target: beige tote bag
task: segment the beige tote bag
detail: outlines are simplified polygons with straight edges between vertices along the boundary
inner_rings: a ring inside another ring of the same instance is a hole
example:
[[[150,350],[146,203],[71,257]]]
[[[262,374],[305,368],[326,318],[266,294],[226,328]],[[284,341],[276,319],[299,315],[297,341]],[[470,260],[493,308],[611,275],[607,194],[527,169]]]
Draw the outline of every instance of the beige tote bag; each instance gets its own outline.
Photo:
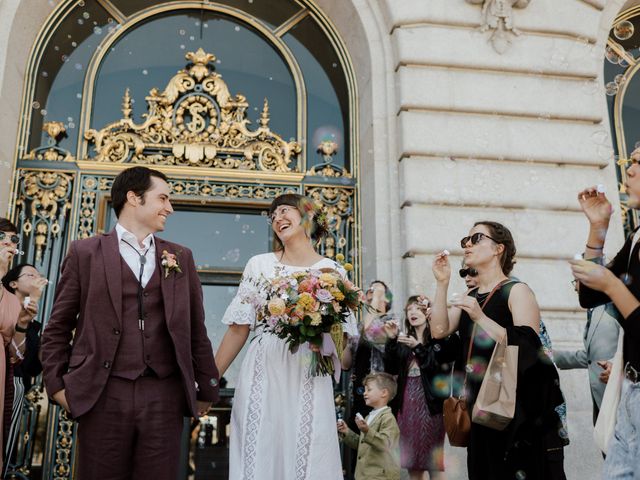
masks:
[[[513,418],[515,411],[516,393],[517,385],[518,347],[508,345],[506,333],[503,338],[496,344],[490,360],[473,409],[472,422],[497,430],[504,430],[509,424]]]

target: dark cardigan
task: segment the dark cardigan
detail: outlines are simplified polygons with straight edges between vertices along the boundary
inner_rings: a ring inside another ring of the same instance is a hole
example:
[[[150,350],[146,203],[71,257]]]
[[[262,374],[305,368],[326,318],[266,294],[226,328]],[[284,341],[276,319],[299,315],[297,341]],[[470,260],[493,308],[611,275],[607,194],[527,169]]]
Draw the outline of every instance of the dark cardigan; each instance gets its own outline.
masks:
[[[439,392],[433,385],[434,378],[438,375],[444,375],[449,382],[453,362],[459,357],[461,350],[460,338],[455,334],[443,339],[431,339],[427,345],[419,344],[412,349],[398,342],[397,338],[389,339],[386,344],[385,351],[385,371],[397,376],[398,391],[396,397],[390,405],[396,415],[401,410],[404,390],[407,380],[411,352],[413,351],[420,370],[422,384],[425,394],[427,405],[431,414],[442,413],[444,399],[449,396],[449,391]]]

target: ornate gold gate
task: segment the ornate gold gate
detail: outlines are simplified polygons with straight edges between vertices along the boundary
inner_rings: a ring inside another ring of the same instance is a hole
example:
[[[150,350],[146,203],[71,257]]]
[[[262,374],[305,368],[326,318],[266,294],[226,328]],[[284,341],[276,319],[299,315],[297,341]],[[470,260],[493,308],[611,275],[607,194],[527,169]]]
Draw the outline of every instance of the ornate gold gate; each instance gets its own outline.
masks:
[[[337,146],[333,141],[325,141],[316,147],[323,161],[307,169],[300,157],[302,146],[297,140],[285,140],[270,128],[270,100],[264,98],[258,124],[253,128],[246,114],[250,106],[243,94],[233,94],[220,74],[215,71],[215,55],[200,49],[185,55],[187,65],[168,81],[165,88],[152,88],[146,97],[147,111],[141,124],[132,119],[132,98],[128,89],[123,93],[120,119],[99,129],[88,129],[83,133],[90,149],[82,159],[59,145],[66,129],[62,121],[48,121],[43,127],[48,138],[47,144],[33,149],[18,159],[14,179],[15,202],[12,208],[12,216],[21,230],[27,260],[32,262],[52,280],[44,302],[44,319],[50,311],[60,263],[71,240],[85,238],[101,233],[108,222],[110,187],[118,171],[136,164],[148,165],[163,171],[169,178],[174,201],[198,205],[202,209],[246,204],[262,210],[279,194],[290,191],[302,193],[315,199],[326,211],[330,227],[330,235],[321,246],[322,253],[332,258],[339,252],[354,264],[358,276],[358,214],[356,179],[348,169],[332,162]],[[42,451],[42,479],[74,478],[75,434],[74,425],[58,407],[47,404],[40,382],[28,395],[28,405],[23,418],[23,436],[14,473],[15,478],[30,478],[34,448]],[[38,415],[43,407],[46,411],[46,440],[43,447],[38,442]]]

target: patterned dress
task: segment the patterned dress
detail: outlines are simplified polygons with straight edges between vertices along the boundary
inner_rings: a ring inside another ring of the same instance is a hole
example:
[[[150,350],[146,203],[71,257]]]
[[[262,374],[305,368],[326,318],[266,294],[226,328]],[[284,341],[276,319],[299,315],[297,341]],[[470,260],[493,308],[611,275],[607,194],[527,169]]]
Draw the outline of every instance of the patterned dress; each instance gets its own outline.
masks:
[[[307,345],[301,346],[296,353],[291,353],[285,341],[269,333],[263,332],[252,306],[242,301],[256,291],[255,280],[272,278],[278,273],[287,275],[302,270],[333,268],[345,273],[335,262],[325,258],[308,268],[289,266],[279,263],[273,252],[252,257],[247,263],[237,295],[229,306],[223,318],[223,323],[249,325],[256,335],[252,340],[243,361],[233,402],[230,437],[230,465],[229,480],[339,480],[343,478],[336,423],[332,376],[309,376],[309,366],[311,353]],[[349,335],[357,334],[355,320],[352,315],[344,328]]]
[[[412,353],[409,362],[409,370],[403,396],[402,407],[398,415],[398,423],[400,431],[400,443],[401,467],[412,470],[435,471],[444,471],[444,452],[443,448],[445,433],[442,414],[431,415],[427,405],[419,369],[415,362],[415,358]]]

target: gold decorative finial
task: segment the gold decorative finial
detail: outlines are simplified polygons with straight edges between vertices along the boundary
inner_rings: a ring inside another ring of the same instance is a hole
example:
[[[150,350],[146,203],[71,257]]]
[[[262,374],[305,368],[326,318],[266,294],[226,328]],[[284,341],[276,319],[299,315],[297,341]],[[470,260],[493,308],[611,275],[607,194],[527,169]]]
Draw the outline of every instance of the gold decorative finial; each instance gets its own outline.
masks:
[[[268,127],[269,119],[270,121],[269,112],[269,107],[267,98],[265,98],[264,101],[262,112],[260,118],[260,123],[261,127],[266,128]]]
[[[184,57],[194,64],[190,69],[188,73],[199,81],[208,76],[209,72],[208,64],[216,60],[215,54],[205,52],[201,47],[195,52],[188,52]]]
[[[63,123],[58,121],[50,121],[43,124],[43,129],[51,139],[54,142],[51,144],[56,144],[59,136],[63,134],[66,130]]]
[[[332,157],[336,154],[338,149],[338,145],[335,141],[329,140],[324,140],[319,144],[317,148],[317,152],[322,154],[326,162],[329,163],[332,161]]]
[[[123,114],[125,119],[130,119],[131,117],[130,116],[132,112],[132,107],[130,94],[129,89],[130,88],[126,88],[123,98],[122,103],[122,112]]]

